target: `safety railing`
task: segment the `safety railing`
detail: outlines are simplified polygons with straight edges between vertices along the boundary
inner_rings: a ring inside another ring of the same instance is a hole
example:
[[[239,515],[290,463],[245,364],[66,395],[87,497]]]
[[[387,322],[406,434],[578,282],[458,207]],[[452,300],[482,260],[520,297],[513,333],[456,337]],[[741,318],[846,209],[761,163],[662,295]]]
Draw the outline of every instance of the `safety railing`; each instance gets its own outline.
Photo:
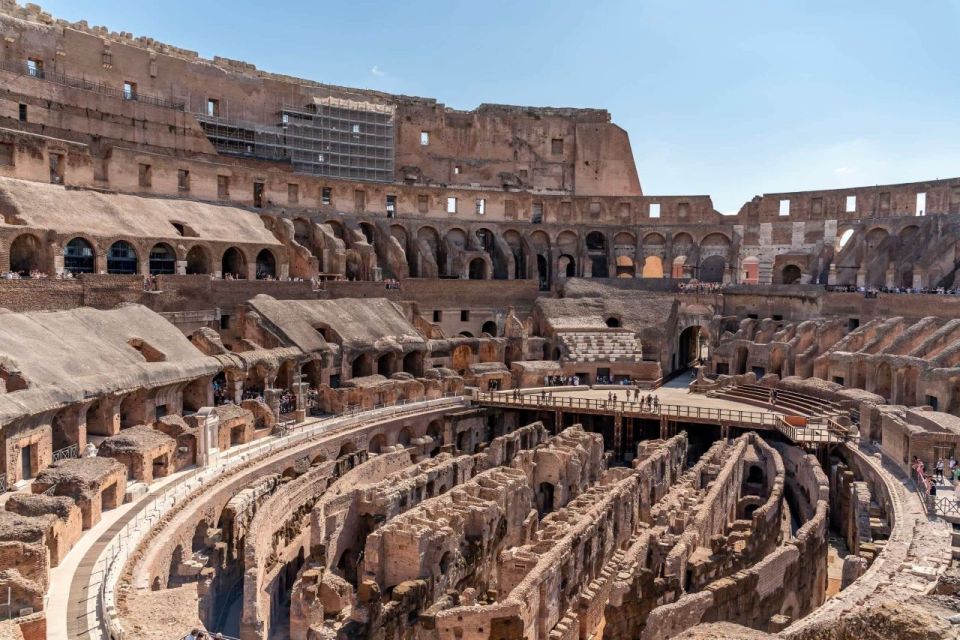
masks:
[[[931,481],[922,475],[915,467],[910,474],[911,481],[918,496],[925,506],[929,515],[943,517],[953,517],[960,518],[960,499],[956,495],[944,494],[930,495],[930,485]]]
[[[511,391],[502,392],[478,392],[476,398],[479,402],[510,407],[542,409],[594,411],[608,413],[618,413],[628,417],[657,418],[664,416],[671,418],[684,418],[692,420],[704,420],[727,423],[736,423],[761,426],[776,427],[777,414],[755,411],[747,411],[693,406],[587,398],[571,396],[553,396],[546,394],[524,394],[514,397]]]
[[[53,452],[52,461],[55,462],[79,457],[79,444],[74,444]]]
[[[8,489],[8,482],[5,474],[0,476],[0,493],[5,493]]]
[[[826,417],[803,418],[803,425],[792,424],[787,416],[777,415],[776,429],[793,442],[799,444],[836,444],[846,442],[850,437],[850,432],[834,419]]]
[[[73,88],[127,101],[139,102],[159,107],[182,111],[186,109],[184,102],[153,95],[140,93],[134,90],[127,90],[88,80],[83,78],[41,69],[30,68],[26,62],[10,60],[1,60],[0,69],[33,78]]]
[[[98,624],[81,632],[80,636],[90,638],[100,637],[123,640],[129,637],[116,618],[114,589],[128,559],[142,539],[162,517],[204,485],[208,485],[221,475],[246,462],[270,455],[281,449],[288,449],[337,431],[350,428],[383,417],[399,417],[449,405],[455,400],[467,400],[463,395],[448,393],[439,398],[423,401],[380,404],[365,410],[354,410],[288,429],[285,433],[260,440],[250,446],[220,454],[209,466],[191,471],[151,497],[149,502],[115,535],[97,559],[90,576],[99,576],[99,583],[88,585],[88,595],[92,587],[96,589],[95,609],[86,615],[94,614]]]

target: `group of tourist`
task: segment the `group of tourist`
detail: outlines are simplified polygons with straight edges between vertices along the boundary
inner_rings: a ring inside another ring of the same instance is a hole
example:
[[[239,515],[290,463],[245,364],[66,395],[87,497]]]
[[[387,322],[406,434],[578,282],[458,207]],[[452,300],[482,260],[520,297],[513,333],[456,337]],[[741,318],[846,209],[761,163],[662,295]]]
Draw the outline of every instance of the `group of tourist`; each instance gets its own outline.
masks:
[[[549,375],[544,377],[544,386],[550,387],[551,386],[580,386],[580,377],[576,375],[566,376]]]
[[[224,640],[224,636],[218,632],[211,635],[207,632],[197,629],[193,629],[190,633],[183,638],[183,640]]]
[[[690,283],[680,283],[678,286],[680,293],[717,293],[726,288],[726,285],[722,283],[696,282],[692,282]]]
[[[383,281],[387,290],[400,290],[401,286],[400,281],[395,279],[388,279]]]
[[[35,269],[28,271],[8,271],[3,273],[0,278],[7,280],[19,280],[24,279],[43,280],[51,277],[48,273]],[[65,279],[73,279],[73,274],[68,271],[56,274],[53,278],[58,280]]]
[[[947,462],[942,458],[938,458],[930,474],[924,461],[914,456],[912,467],[917,485],[923,488],[924,492],[932,496],[937,495],[937,483],[948,484],[952,482],[956,498],[960,501],[960,464],[953,455]]]
[[[869,287],[850,285],[828,285],[825,290],[832,292],[863,293],[866,297],[877,297],[880,293],[887,294],[912,294],[935,295],[960,295],[960,288],[949,288],[939,287],[935,288],[905,287]]]

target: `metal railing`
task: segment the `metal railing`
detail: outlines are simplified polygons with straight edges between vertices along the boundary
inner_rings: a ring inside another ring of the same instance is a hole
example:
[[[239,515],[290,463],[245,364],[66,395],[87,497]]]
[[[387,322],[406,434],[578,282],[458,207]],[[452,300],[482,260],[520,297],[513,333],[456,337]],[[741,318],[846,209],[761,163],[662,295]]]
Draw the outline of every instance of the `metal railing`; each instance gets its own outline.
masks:
[[[851,436],[850,432],[831,417],[820,417],[804,418],[804,426],[790,424],[786,416],[777,415],[776,429],[793,442],[800,444],[836,444],[846,442]]]
[[[113,87],[99,82],[93,82],[84,78],[69,75],[45,70],[31,69],[26,62],[10,60],[1,60],[0,69],[33,78],[69,87],[131,102],[140,102],[154,106],[182,111],[186,110],[184,102],[153,95],[140,93],[136,91],[127,91],[122,88]]]
[[[8,483],[7,479],[5,475],[0,475],[0,493],[5,493],[8,489]]]
[[[514,406],[522,408],[594,411],[608,413],[619,413],[626,417],[658,418],[662,416],[673,418],[684,418],[694,420],[707,420],[728,423],[734,422],[776,428],[777,414],[755,411],[748,411],[668,404],[653,405],[649,403],[576,397],[558,397],[533,394],[523,394],[514,399],[509,391],[503,392],[479,392],[476,397],[479,402],[490,403],[505,406]]]
[[[439,398],[416,402],[403,401],[377,405],[372,409],[354,410],[289,429],[284,433],[263,439],[248,447],[220,454],[209,466],[191,471],[151,497],[149,502],[115,535],[96,560],[91,576],[100,575],[97,585],[88,585],[88,594],[92,588],[97,589],[95,615],[99,624],[82,632],[81,636],[93,638],[102,633],[105,638],[124,639],[129,637],[116,618],[114,590],[128,559],[151,528],[175,506],[185,500],[204,485],[208,485],[221,475],[251,460],[268,456],[282,449],[289,449],[296,445],[318,439],[335,431],[351,428],[381,417],[398,418],[408,414],[421,412],[448,405],[454,400],[466,400],[465,395],[449,393]]]
[[[52,461],[55,462],[68,459],[77,458],[79,457],[79,444],[74,444],[53,452]]]

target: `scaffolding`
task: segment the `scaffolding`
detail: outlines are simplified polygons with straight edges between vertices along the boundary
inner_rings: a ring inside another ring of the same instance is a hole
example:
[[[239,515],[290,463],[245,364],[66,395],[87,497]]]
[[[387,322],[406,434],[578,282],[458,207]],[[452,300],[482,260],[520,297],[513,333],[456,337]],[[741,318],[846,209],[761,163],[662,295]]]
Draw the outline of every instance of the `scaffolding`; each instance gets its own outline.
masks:
[[[278,111],[280,122],[276,125],[265,125],[197,114],[198,122],[219,153],[290,163],[296,173],[363,181],[392,182],[394,178],[394,110],[393,106],[329,98],[316,98],[312,104],[302,107],[283,104]]]

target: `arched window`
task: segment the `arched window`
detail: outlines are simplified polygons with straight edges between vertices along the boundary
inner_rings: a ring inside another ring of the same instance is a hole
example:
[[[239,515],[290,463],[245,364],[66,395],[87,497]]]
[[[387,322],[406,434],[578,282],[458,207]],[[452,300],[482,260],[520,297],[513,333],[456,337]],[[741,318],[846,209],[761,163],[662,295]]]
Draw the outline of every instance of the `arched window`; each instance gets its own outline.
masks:
[[[121,240],[114,243],[109,247],[107,258],[107,270],[109,274],[136,274],[138,271],[138,260],[136,251],[130,243]]]
[[[91,244],[83,238],[77,237],[68,242],[64,250],[64,269],[72,274],[95,273],[95,255],[94,250]]]
[[[41,244],[37,237],[31,234],[27,233],[17,237],[10,246],[9,250],[10,270],[23,275],[27,275],[32,271],[41,269]]]
[[[782,280],[783,284],[792,284],[799,283],[802,275],[801,269],[795,265],[788,265],[783,269],[782,276]]]
[[[176,257],[173,249],[167,244],[159,243],[152,248],[150,253],[149,268],[151,275],[174,274],[176,270]]]
[[[486,266],[484,262],[481,258],[474,258],[469,264],[469,279],[474,280],[481,280],[486,278]]]

